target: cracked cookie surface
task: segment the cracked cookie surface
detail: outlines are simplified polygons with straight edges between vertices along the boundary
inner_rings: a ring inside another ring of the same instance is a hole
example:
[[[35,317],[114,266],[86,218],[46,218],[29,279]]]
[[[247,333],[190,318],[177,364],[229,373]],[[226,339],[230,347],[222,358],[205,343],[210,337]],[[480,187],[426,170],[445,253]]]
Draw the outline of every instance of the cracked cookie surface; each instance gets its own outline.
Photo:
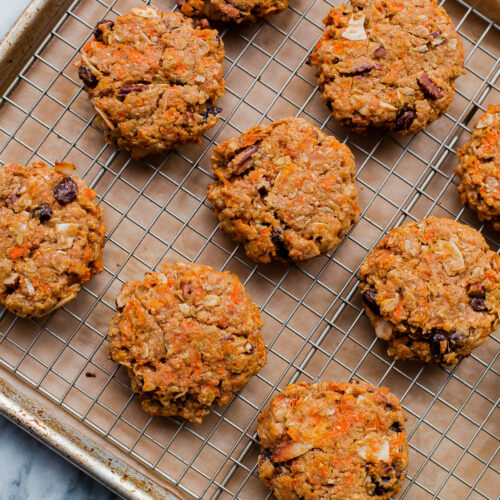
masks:
[[[244,244],[247,255],[256,262],[267,263],[273,259],[299,261],[329,252],[340,242],[359,215],[358,197],[354,182],[355,167],[354,158],[349,148],[301,118],[286,118],[267,125],[259,125],[217,146],[211,159],[214,172],[218,181],[208,187],[207,195],[221,223],[221,228],[229,233],[235,240]]]
[[[214,21],[231,22],[238,24],[245,23],[251,23],[263,20],[287,8],[288,4],[288,0],[191,0],[177,0],[178,6],[183,14],[187,16],[201,17],[202,16]]]
[[[77,63],[79,77],[83,82],[98,116],[98,123],[104,128],[106,139],[121,148],[131,152],[132,157],[141,158],[149,154],[156,154],[187,142],[199,142],[200,135],[217,122],[221,109],[215,106],[217,99],[224,94],[223,67],[224,50],[223,43],[216,30],[195,27],[192,20],[177,12],[164,13],[160,10],[149,6],[133,8],[128,14],[118,17],[115,22],[103,19],[95,27],[93,37],[84,46],[80,54],[82,59]]]
[[[412,359],[439,363],[454,364],[484,342],[490,333],[496,329],[500,320],[500,256],[491,251],[482,235],[474,229],[449,219],[430,217],[421,221],[405,224],[395,229],[379,242],[360,268],[361,279],[360,287],[366,312],[375,329],[377,336],[388,342],[388,354],[398,359]]]
[[[143,410],[154,415],[179,416],[199,424],[213,404],[223,405],[255,375],[266,362],[265,346],[260,331],[263,325],[259,309],[247,293],[238,278],[228,272],[218,272],[205,265],[178,263],[164,266],[161,272],[148,272],[143,281],[131,281],[124,284],[116,300],[117,312],[111,322],[108,337],[110,341],[108,357],[128,368],[133,390],[140,395]]]
[[[455,79],[463,73],[464,58],[462,44],[447,13],[432,0],[351,0],[350,3],[333,8],[324,20],[325,32],[309,58],[309,64],[316,66],[323,99],[341,125],[363,132],[369,127],[379,127],[405,134],[415,133],[444,114],[449,107],[454,95]]]
[[[489,222],[496,231],[500,231],[500,104],[489,106],[487,112],[483,114],[475,125],[471,138],[457,153],[459,163],[454,172],[460,177],[459,193],[463,204],[467,204],[478,216],[480,220]]]
[[[55,169],[43,162],[35,162],[27,166],[9,163],[0,168],[0,302],[9,310],[20,317],[38,317],[49,313],[67,303],[75,297],[84,282],[103,269],[102,259],[105,231],[102,209],[95,204],[95,193],[79,178],[71,176],[75,167],[67,162],[57,163]]]
[[[366,383],[353,380],[349,383],[324,382],[315,384],[301,383],[290,385],[270,402],[269,408],[259,415],[258,430],[262,448],[258,463],[260,478],[272,489],[277,500],[362,499],[389,499],[399,491],[406,472],[408,461],[407,441],[404,428],[405,419],[399,400],[386,388],[376,388]]]

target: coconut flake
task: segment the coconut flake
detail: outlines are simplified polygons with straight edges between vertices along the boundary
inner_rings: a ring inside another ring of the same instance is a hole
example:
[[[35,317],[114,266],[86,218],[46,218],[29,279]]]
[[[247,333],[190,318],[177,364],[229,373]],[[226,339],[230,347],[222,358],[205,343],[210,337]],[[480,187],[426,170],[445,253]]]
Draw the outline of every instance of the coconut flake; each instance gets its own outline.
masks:
[[[379,448],[375,453],[375,456],[381,461],[385,462],[389,462],[390,461],[389,450],[389,442],[386,440],[384,440]]]
[[[66,248],[71,247],[75,238],[78,233],[79,228],[79,224],[75,223],[61,223],[56,225],[56,230],[59,242]]]
[[[381,108],[387,110],[391,111],[395,111],[396,109],[395,107],[388,103],[381,101],[380,100],[379,104]]]
[[[492,125],[494,121],[494,119],[493,115],[489,114],[485,114],[480,118],[475,127],[480,129],[485,128]]]
[[[453,50],[455,50],[457,46],[457,39],[453,38],[448,40],[448,46]]]
[[[74,171],[75,171],[75,167],[72,163],[68,162],[57,162],[56,160],[54,170],[59,173],[69,176],[73,175]]]
[[[34,287],[30,280],[28,278],[24,278],[25,284],[28,290],[29,295],[30,294],[33,294],[35,291]]]
[[[180,303],[179,306],[179,308],[182,313],[182,314],[187,315],[190,313],[190,307],[188,304],[184,303]]]
[[[367,460],[367,447],[365,446],[361,446],[358,450],[358,455],[365,460]]]
[[[384,340],[389,340],[392,336],[392,328],[390,324],[386,321],[382,320],[378,320],[376,323],[375,330],[376,336]]]
[[[138,6],[140,7],[133,8],[130,12],[135,15],[140,17],[147,18],[160,18],[162,17],[162,13],[160,10],[150,6]]]
[[[366,40],[367,36],[364,28],[365,14],[353,14],[348,23],[347,29],[343,32],[341,36],[346,39],[351,40]]]
[[[442,44],[445,40],[444,38],[438,37],[431,41],[431,45],[434,46],[436,46]]]
[[[204,298],[204,305],[209,307],[213,307],[218,305],[220,301],[220,299],[219,297],[215,295],[209,294]]]

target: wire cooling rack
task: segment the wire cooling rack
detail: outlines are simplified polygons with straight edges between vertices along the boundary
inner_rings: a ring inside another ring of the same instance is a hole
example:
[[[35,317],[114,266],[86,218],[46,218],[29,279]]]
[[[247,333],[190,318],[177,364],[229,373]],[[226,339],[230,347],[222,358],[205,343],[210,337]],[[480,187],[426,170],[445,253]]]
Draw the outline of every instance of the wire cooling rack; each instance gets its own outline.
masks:
[[[131,461],[142,462],[195,498],[268,498],[270,494],[257,478],[256,416],[278,390],[293,381],[346,380],[356,376],[375,385],[388,386],[401,400],[406,414],[410,446],[410,467],[400,498],[497,498],[499,481],[499,336],[494,334],[474,354],[453,368],[396,362],[385,355],[385,347],[366,320],[356,288],[358,266],[384,233],[406,220],[418,220],[431,214],[453,218],[479,229],[495,252],[499,250],[500,238],[459,205],[454,168],[456,147],[467,139],[472,123],[489,103],[500,102],[500,29],[460,1],[444,1],[465,45],[467,74],[459,79],[456,96],[447,115],[416,136],[385,135],[377,131],[365,136],[349,134],[331,119],[317,89],[313,69],[304,64],[323,27],[321,21],[333,4],[318,0],[292,0],[290,9],[262,24],[224,30],[226,95],[219,102],[223,109],[221,121],[196,145],[188,145],[149,161],[134,161],[105,142],[102,134],[93,124],[93,112],[72,64],[98,19],[118,15],[137,5],[140,1],[82,0],[74,2],[6,93],[0,109],[0,161],[24,163],[40,159],[52,164],[56,159],[75,162],[78,173],[97,191],[108,226],[104,271],[85,286],[74,301],[48,317],[37,320],[20,320],[3,310],[0,317],[0,362],[88,426],[128,453]],[[268,364],[226,407],[214,408],[202,425],[145,415],[131,391],[125,371],[106,359],[106,329],[114,308],[114,299],[124,280],[141,278],[144,271],[175,260],[196,261],[237,273],[262,311],[265,324],[263,333],[268,349]],[[362,212],[360,220],[333,254],[298,265],[257,266],[246,258],[242,249],[220,231],[204,193],[211,176],[209,160],[212,146],[258,123],[265,123],[289,115],[302,116],[348,144],[356,157],[358,187]],[[171,11],[173,3],[156,1],[153,5]]]

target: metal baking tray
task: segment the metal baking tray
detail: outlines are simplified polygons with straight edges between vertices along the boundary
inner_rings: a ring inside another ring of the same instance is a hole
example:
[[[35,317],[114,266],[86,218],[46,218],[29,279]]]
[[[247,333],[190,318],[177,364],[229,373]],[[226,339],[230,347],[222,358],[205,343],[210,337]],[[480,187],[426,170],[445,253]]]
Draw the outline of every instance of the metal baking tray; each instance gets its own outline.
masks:
[[[348,133],[331,118],[318,93],[313,69],[304,64],[322,29],[322,19],[333,4],[322,0],[291,0],[290,8],[262,24],[224,29],[226,94],[219,102],[223,109],[222,118],[198,145],[190,145],[146,161],[135,161],[105,142],[101,131],[93,125],[93,111],[72,64],[99,18],[113,18],[139,4],[141,0],[35,0],[0,46],[1,85],[6,89],[0,102],[0,162],[72,161],[79,175],[98,192],[108,229],[104,258],[105,270],[85,285],[74,301],[46,318],[22,321],[4,310],[0,315],[0,411],[124,498],[214,498],[263,499],[271,495],[255,474],[259,448],[255,437],[256,416],[274,394],[290,382],[358,378],[390,388],[401,400],[406,414],[410,448],[410,467],[400,498],[417,499],[497,498],[499,483],[499,332],[453,368],[396,362],[386,356],[384,343],[376,338],[366,318],[357,291],[357,271],[366,254],[387,231],[406,220],[417,220],[431,214],[453,218],[481,230],[493,250],[499,252],[500,236],[481,224],[473,214],[460,206],[453,169],[456,148],[466,140],[475,119],[489,103],[500,102],[500,27],[460,0],[443,1],[464,42],[467,74],[458,79],[456,95],[448,114],[412,138],[375,131],[363,136]],[[175,260],[195,261],[236,272],[260,307],[265,321],[263,333],[268,349],[268,364],[227,406],[215,408],[200,426],[172,418],[150,417],[144,413],[130,389],[126,372],[106,359],[106,332],[117,292],[125,280],[141,278],[144,271]],[[217,222],[205,198],[206,185],[212,178],[209,159],[213,145],[258,123],[265,123],[289,115],[302,116],[348,144],[356,156],[358,188],[362,210],[360,221],[333,253],[298,265],[254,265],[228,236],[217,229]],[[173,10],[174,2],[158,0],[151,3],[165,10]]]

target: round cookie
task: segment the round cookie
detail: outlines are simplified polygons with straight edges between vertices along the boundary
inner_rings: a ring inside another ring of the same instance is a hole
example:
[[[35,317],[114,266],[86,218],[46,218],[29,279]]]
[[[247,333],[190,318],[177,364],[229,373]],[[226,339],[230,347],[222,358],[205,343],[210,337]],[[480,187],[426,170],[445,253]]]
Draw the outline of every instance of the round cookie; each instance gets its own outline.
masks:
[[[325,382],[313,384],[301,383],[290,385],[271,401],[269,408],[259,415],[258,428],[262,449],[258,464],[260,478],[272,489],[277,500],[302,499],[306,500],[335,499],[389,499],[399,491],[407,470],[408,460],[407,441],[404,428],[405,419],[399,400],[386,388],[376,388],[364,382],[352,381],[348,383]]]
[[[267,18],[274,14],[278,13],[287,8],[288,4],[288,0],[240,0],[236,1],[232,0],[177,0],[177,4],[183,14],[187,16],[204,17],[214,21],[233,22],[237,24],[246,23],[253,23]]]
[[[59,163],[53,168],[42,162],[34,162],[29,167],[9,162],[0,168],[0,301],[8,310],[21,317],[38,317],[49,313],[65,304],[74,298],[84,282],[103,269],[102,259],[105,231],[102,209],[95,204],[95,193],[79,178],[70,176],[75,167],[67,162]]]
[[[450,219],[430,217],[421,221],[405,224],[391,231],[370,253],[360,268],[361,281],[360,287],[366,312],[375,329],[376,335],[388,342],[388,354],[398,359],[454,364],[484,342],[489,334],[495,330],[500,321],[500,256],[490,250],[482,235],[474,229]]]
[[[213,404],[224,405],[229,401],[233,393],[243,388],[266,362],[265,346],[260,331],[263,324],[258,308],[247,293],[238,278],[227,271],[218,273],[206,265],[178,263],[164,266],[162,272],[147,272],[143,281],[126,282],[116,300],[117,312],[111,322],[108,336],[110,341],[108,357],[128,368],[133,390],[140,396],[143,409],[152,415],[179,416],[199,424]]]
[[[81,52],[81,60],[77,63],[79,77],[83,82],[98,116],[98,123],[104,128],[106,139],[120,148],[130,151],[133,158],[141,158],[149,154],[155,154],[187,142],[199,142],[200,135],[215,124],[222,110],[214,105],[218,98],[224,94],[223,68],[224,46],[216,30],[193,27],[193,21],[176,12],[165,13],[150,6],[133,8],[128,14],[118,17],[116,21],[102,20],[96,25],[92,39],[85,44]]]
[[[341,125],[363,132],[369,127],[378,127],[410,135],[422,129],[445,113],[453,98],[456,78],[463,73],[464,58],[462,44],[446,11],[437,5],[436,0],[401,0],[397,2],[386,0],[352,0],[347,4],[333,8],[324,20],[326,30],[310,56],[308,63],[316,66],[323,99]]]
[[[480,220],[489,222],[496,231],[500,231],[500,104],[489,106],[487,112],[481,116],[475,126],[470,140],[461,148],[457,152],[459,163],[454,172],[460,177],[461,181],[458,189],[460,194],[462,203],[468,205],[478,216]]]
[[[327,253],[339,244],[359,215],[358,196],[354,183],[355,165],[353,156],[348,147],[301,118],[286,118],[267,125],[259,125],[245,132],[240,136],[229,139],[215,148],[211,161],[213,169],[218,181],[208,187],[207,195],[221,222],[221,229],[226,231],[237,241],[244,244],[247,255],[256,262],[267,263],[273,259],[299,261]]]

